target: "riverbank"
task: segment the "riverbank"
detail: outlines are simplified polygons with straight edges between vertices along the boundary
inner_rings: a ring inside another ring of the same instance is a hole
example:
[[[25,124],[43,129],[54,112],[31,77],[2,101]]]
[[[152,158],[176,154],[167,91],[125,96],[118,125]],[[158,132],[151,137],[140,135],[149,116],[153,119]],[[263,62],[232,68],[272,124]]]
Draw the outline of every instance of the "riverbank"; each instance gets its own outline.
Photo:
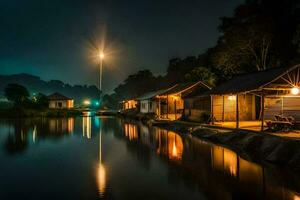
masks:
[[[78,110],[72,109],[37,109],[19,108],[13,108],[9,109],[1,109],[0,112],[0,118],[11,118],[30,117],[67,117],[78,116],[82,115],[82,112]]]
[[[126,119],[140,121],[145,124],[148,124],[155,119],[155,114],[151,113],[141,113],[135,109],[130,110],[130,109],[118,113],[117,116]]]
[[[284,168],[288,168],[293,170],[300,174],[300,140],[285,138],[273,135],[266,132],[256,132],[241,130],[236,130],[216,128],[214,127],[200,126],[196,123],[182,122],[167,122],[165,123],[158,123],[154,125],[162,128],[170,130],[175,132],[179,132],[185,134],[190,134],[203,140],[222,145],[235,151],[245,158],[258,162],[271,163]]]

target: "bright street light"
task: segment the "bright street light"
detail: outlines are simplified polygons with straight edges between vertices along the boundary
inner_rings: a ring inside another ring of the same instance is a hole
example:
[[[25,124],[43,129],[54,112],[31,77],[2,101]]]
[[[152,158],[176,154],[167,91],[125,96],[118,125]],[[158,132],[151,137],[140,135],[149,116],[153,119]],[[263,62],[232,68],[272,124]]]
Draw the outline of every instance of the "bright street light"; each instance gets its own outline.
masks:
[[[103,59],[105,57],[103,53],[100,53],[100,59]]]

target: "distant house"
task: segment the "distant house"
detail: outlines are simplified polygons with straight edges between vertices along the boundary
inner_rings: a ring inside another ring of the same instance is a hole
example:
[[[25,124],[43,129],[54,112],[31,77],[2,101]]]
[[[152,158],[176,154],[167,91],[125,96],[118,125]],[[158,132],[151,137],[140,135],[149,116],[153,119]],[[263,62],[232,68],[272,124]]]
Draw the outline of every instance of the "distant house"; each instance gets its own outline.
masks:
[[[243,74],[238,75],[210,91],[211,101],[211,115],[212,123],[231,124],[226,122],[234,122],[236,128],[244,126],[254,126],[253,121],[257,120],[256,126],[262,130],[264,129],[265,120],[272,120],[276,114],[277,115],[293,116],[296,121],[300,122],[300,97],[299,92],[300,88],[300,64],[289,68],[274,68],[263,71]]]
[[[74,100],[59,93],[54,93],[50,95],[47,98],[49,102],[49,108],[62,109],[69,109],[74,107]]]
[[[122,106],[122,110],[126,110],[133,109],[137,108],[137,102],[138,104],[137,100],[133,99],[128,99],[124,100],[121,102]]]

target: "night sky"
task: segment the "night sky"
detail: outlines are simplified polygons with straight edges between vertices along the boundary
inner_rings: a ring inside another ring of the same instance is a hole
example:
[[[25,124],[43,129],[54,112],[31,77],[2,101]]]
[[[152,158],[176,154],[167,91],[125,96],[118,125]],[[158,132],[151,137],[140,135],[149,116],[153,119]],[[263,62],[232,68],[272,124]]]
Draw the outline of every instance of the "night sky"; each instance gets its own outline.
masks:
[[[197,55],[215,44],[219,34],[217,28],[220,16],[230,16],[236,6],[245,1],[241,0],[151,0],[0,0],[0,74],[27,73],[39,76],[44,80],[57,79],[72,84],[97,84],[97,75],[98,70],[93,45],[99,46],[103,33],[106,33],[106,51],[110,54],[105,62],[104,79],[104,91],[109,92],[129,75],[140,69],[151,69],[156,75],[165,73],[169,58]]]

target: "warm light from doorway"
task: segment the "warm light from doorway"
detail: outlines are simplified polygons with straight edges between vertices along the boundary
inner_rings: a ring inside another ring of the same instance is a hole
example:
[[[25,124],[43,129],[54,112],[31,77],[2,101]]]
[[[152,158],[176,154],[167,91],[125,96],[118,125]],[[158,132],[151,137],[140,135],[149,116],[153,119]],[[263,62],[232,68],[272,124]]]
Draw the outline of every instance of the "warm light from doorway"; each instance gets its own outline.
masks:
[[[237,100],[236,99],[236,96],[234,95],[230,95],[229,97],[228,95],[228,100],[233,101]]]

